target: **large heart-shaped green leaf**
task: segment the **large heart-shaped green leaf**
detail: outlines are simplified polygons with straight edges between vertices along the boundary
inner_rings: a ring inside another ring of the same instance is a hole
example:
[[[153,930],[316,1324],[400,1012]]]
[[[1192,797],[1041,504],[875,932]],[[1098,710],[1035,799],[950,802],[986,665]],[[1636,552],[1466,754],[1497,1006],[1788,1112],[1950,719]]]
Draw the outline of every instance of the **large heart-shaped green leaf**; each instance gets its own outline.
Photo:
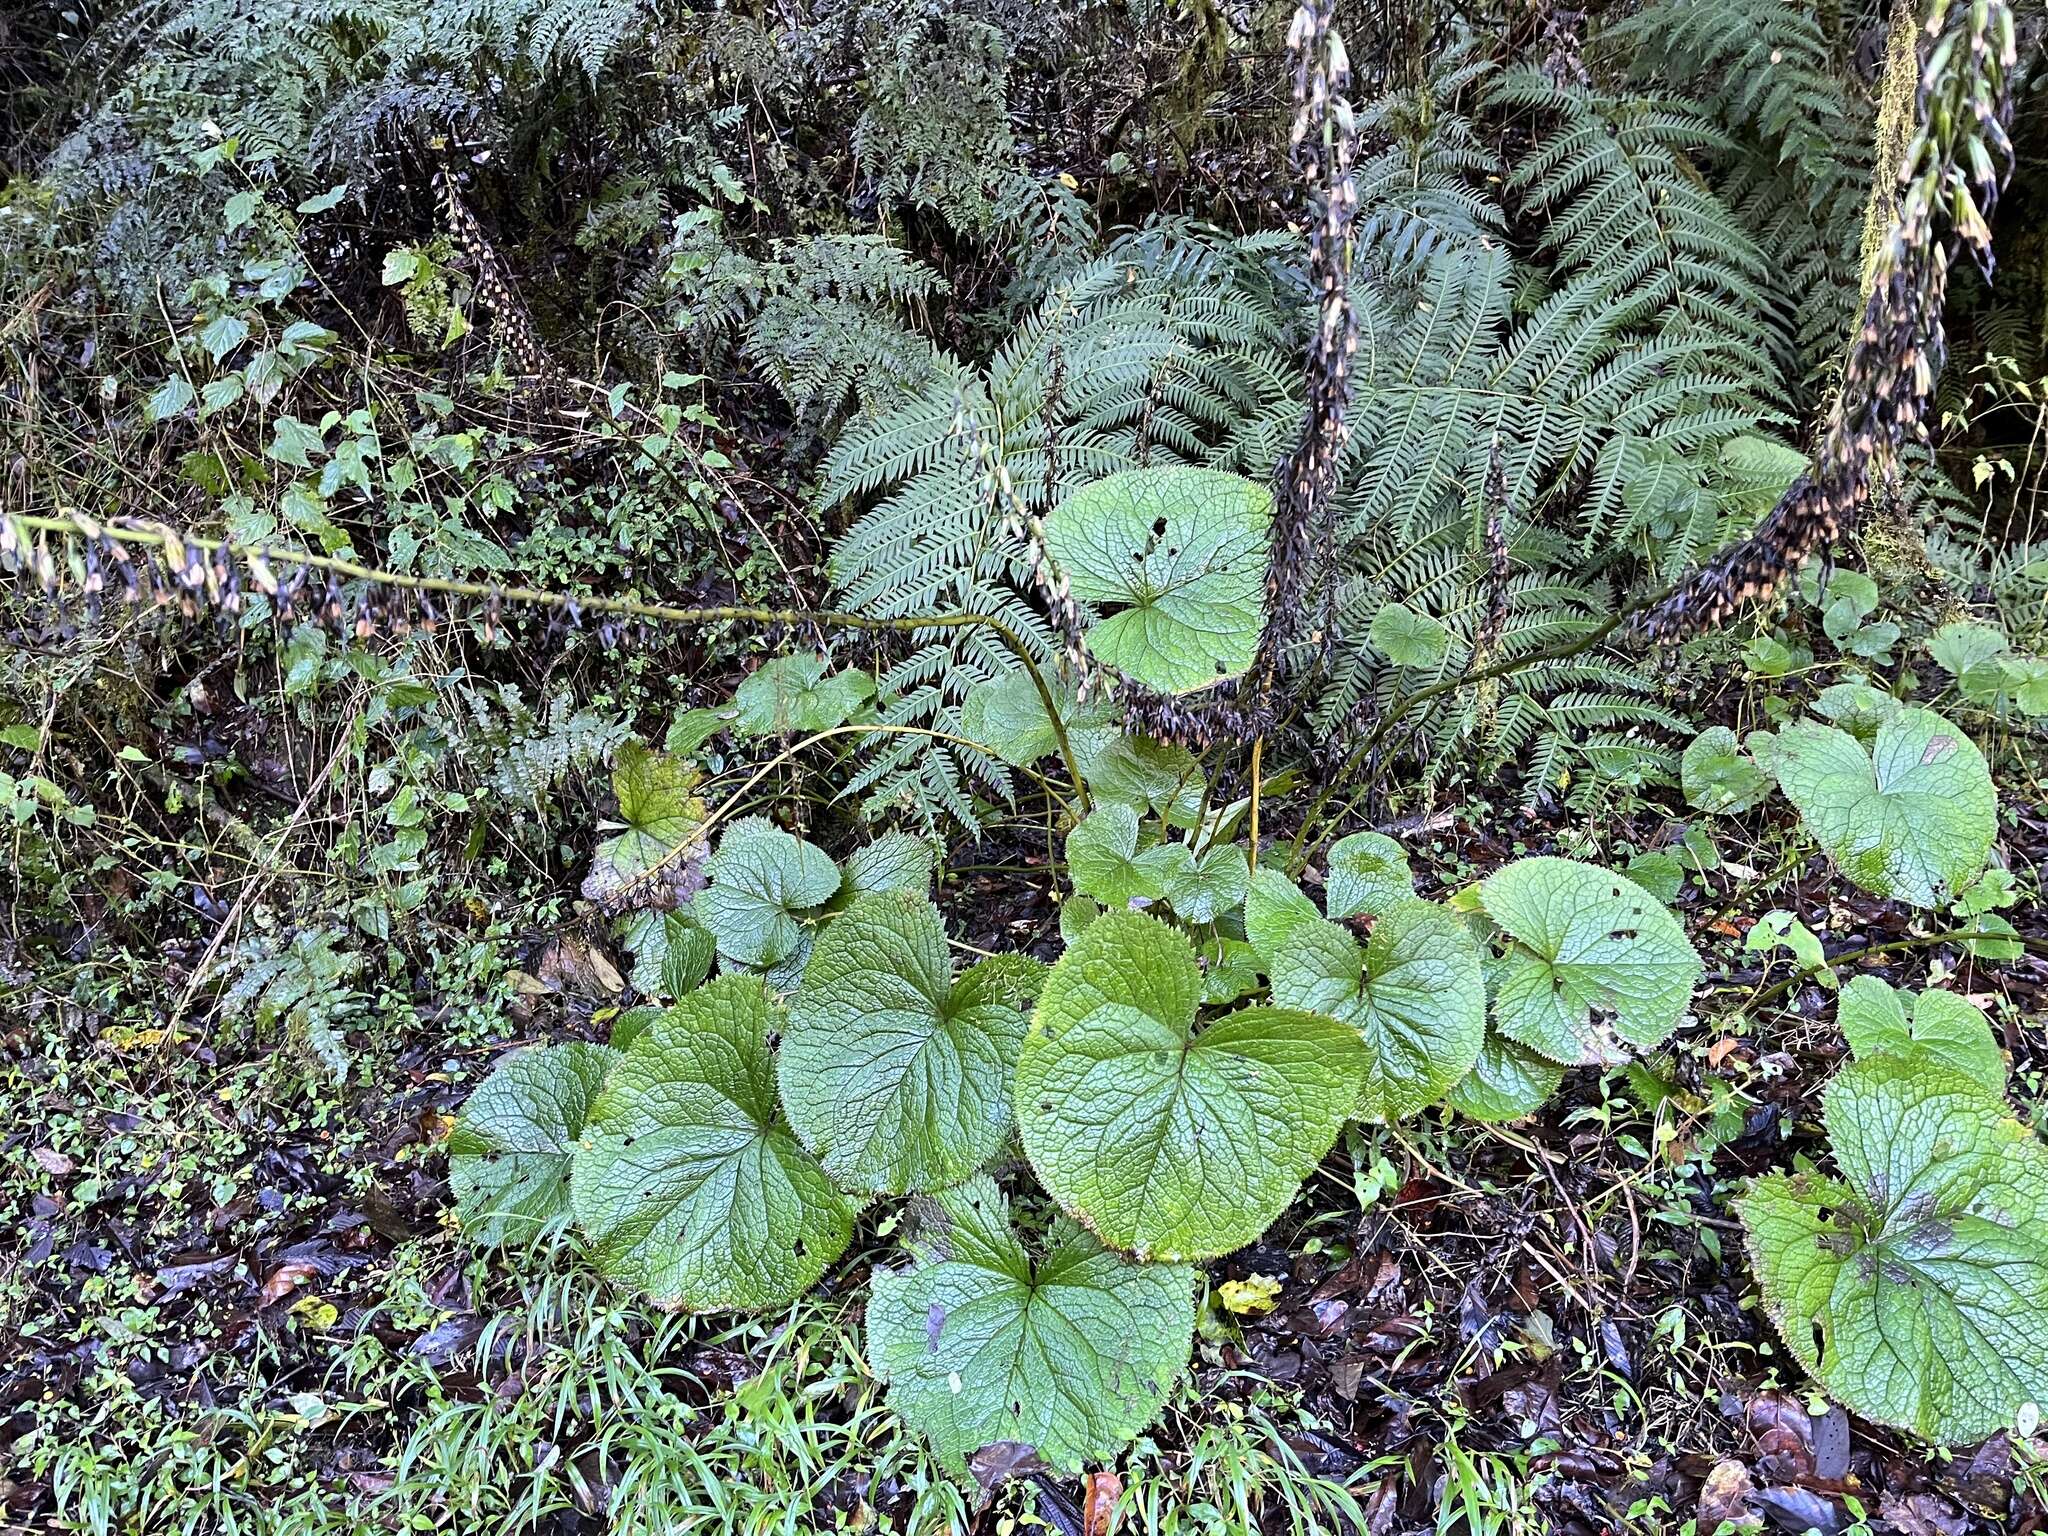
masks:
[[[840,873],[830,858],[815,846],[777,828],[761,817],[737,819],[722,835],[717,853],[706,863],[711,885],[697,896],[693,907],[698,920],[714,935],[720,955],[740,964],[772,967],[792,958],[809,939],[799,917],[829,900],[840,886]]]
[[[1254,1008],[1226,1015],[1198,1031],[1195,1026],[1203,981],[1190,945],[1180,932],[1143,914],[1108,912],[1089,925],[1052,968],[1026,1038],[1017,1076],[1017,1106],[1026,1150],[1046,1189],[1104,1241],[1146,1257],[1176,1260],[1226,1253],[1256,1238],[1284,1208],[1355,1106],[1364,1068],[1364,1048],[1356,1032],[1332,1019],[1280,1009]]]
[[[1010,1090],[1026,1020],[993,972],[978,978],[979,966],[954,982],[941,914],[922,896],[899,893],[862,896],[829,923],[814,948],[792,1006],[778,1061],[782,1101],[798,1134],[840,1186],[867,1193],[900,1193],[949,1185],[975,1171],[998,1150],[1011,1122]]]
[[[1840,1179],[1807,1173],[1760,1178],[1739,1206],[1765,1305],[1789,1349],[1828,1391],[1856,1413],[1942,1443],[1971,1443],[2013,1423],[2025,1405],[2048,1402],[2048,1150],[1984,1088],[1918,1052],[1855,1061],[1824,1091],[1823,1113]]]
[[[1486,995],[1479,947],[1456,917],[1427,903],[1412,900],[1377,921],[1363,950],[1345,929],[1325,921],[1297,926],[1268,961],[1274,1004],[1333,1017],[1357,1030],[1367,1049],[1366,1069],[1356,1115],[1380,1123],[1413,1114],[1441,1099],[1476,1063],[1486,1032]]]
[[[1068,495],[1045,521],[1046,546],[1078,598],[1094,606],[1118,609],[1091,627],[1083,640],[1094,657],[1157,692],[1187,692],[1245,672],[1252,660],[1260,630],[1266,543],[1272,514],[1272,493],[1256,482],[1219,471],[1173,467],[1123,471]]]
[[[753,734],[806,733],[828,730],[847,721],[874,692],[874,680],[863,672],[845,671],[828,675],[825,661],[812,653],[798,653],[770,660],[745,679],[733,696],[740,728]]]
[[[1996,828],[1997,796],[1983,755],[1961,730],[1931,711],[1902,706],[1881,719],[1869,751],[1849,732],[1807,721],[1793,722],[1778,733],[1770,765],[1811,832],[1844,874],[1865,890],[1921,907],[1939,906],[1983,868]]]
[[[689,894],[702,884],[692,863],[700,857],[707,806],[694,792],[703,775],[688,762],[630,740],[621,744],[615,755],[612,782],[621,832],[599,844],[581,889],[584,897],[615,913],[642,905],[672,905],[676,896]]]
[[[637,1037],[610,1075],[591,1110],[571,1177],[572,1206],[600,1267],[616,1281],[639,1288],[662,1307],[709,1311],[781,1307],[807,1290],[847,1245],[856,1209],[780,1118],[770,1037],[782,1019],[761,977],[738,974],[721,977],[690,994]]]
[[[602,1045],[576,1042],[522,1049],[507,1056],[470,1095],[448,1138],[450,1181],[459,1221],[474,1241],[487,1247],[533,1239],[568,1211],[570,1163],[592,1103],[620,1053]]]
[[[2007,1084],[2006,1062],[1984,1014],[1962,995],[1933,988],[1918,994],[1900,992],[1876,977],[1860,976],[1844,984],[1839,995],[1838,1022],[1849,1048],[1858,1059],[1918,1051],[1984,1086],[1992,1094],[2003,1094]]]
[[[1533,857],[1507,865],[1481,883],[1480,900],[1487,914],[1515,941],[1501,962],[1495,1001],[1495,1023],[1501,1034],[1563,1064],[1617,1064],[1665,1040],[1683,1017],[1702,967],[1680,924],[1653,896],[1625,877],[1589,865],[1554,857]]]
[[[1156,1415],[1190,1355],[1195,1272],[1186,1266],[1132,1263],[1069,1222],[1058,1221],[1037,1263],[1011,1229],[1006,1199],[985,1175],[935,1196],[910,1243],[916,1263],[902,1270],[876,1269],[867,1314],[869,1362],[889,1386],[890,1407],[930,1439],[941,1460],[957,1475],[975,1450],[1000,1441],[1030,1445],[1051,1466],[1068,1474],[1113,1459]]]

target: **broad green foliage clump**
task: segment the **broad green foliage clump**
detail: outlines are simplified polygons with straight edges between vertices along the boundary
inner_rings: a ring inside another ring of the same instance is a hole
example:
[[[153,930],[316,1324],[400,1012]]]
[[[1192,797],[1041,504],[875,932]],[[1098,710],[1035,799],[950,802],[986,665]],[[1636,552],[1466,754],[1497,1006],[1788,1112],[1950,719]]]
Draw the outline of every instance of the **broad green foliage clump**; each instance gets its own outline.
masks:
[[[1186,1264],[1252,1243],[1277,1219],[1348,1122],[1389,1122],[1449,1101],[1487,1119],[1529,1114],[1584,1051],[1564,1025],[1626,1013],[1609,1046],[1660,1041],[1683,1010],[1698,963],[1664,911],[1619,876],[1564,860],[1524,860],[1450,907],[1420,900],[1402,846],[1373,832],[1340,839],[1326,860],[1327,912],[1280,869],[1259,869],[1231,834],[1244,808],[1211,806],[1190,753],[1115,733],[1083,752],[1097,807],[1072,827],[1058,961],[1001,953],[955,968],[926,841],[887,833],[836,863],[820,848],[758,816],[731,821],[702,865],[708,884],[621,919],[641,992],[675,1001],[623,1014],[610,1047],[576,1044],[513,1054],[473,1096],[450,1146],[463,1219],[482,1243],[516,1243],[572,1216],[601,1270],[665,1307],[707,1312],[780,1307],[804,1293],[840,1258],[868,1201],[917,1196],[906,1267],[877,1273],[868,1312],[871,1357],[897,1405],[954,1468],[991,1440],[1025,1440],[1058,1467],[1110,1457],[1155,1414],[1188,1357],[1194,1278]],[[696,778],[667,755],[625,751],[616,791],[628,819],[673,793],[688,799],[687,834],[661,840],[672,852],[712,841],[719,815],[695,802]],[[1061,1216],[1018,1228],[989,1172],[1018,1144]],[[1505,1037],[1534,1006],[1530,966],[1550,979],[1548,1059]],[[1526,883],[1557,929],[1528,918],[1516,897]],[[711,735],[678,727],[692,751]]]
[[[908,1197],[905,1264],[876,1271],[867,1312],[871,1360],[895,1404],[957,1473],[988,1442],[1022,1440],[1061,1468],[1112,1456],[1155,1415],[1188,1359],[1195,1263],[1254,1243],[1279,1218],[1348,1124],[1385,1124],[1440,1108],[1490,1122],[1531,1115],[1575,1067],[1640,1067],[1686,1020],[1703,965],[1669,906],[1687,867],[1669,852],[1637,857],[1642,880],[1564,857],[1519,858],[1441,903],[1420,898],[1404,847],[1363,831],[1330,844],[1316,888],[1240,839],[1250,804],[1220,804],[1195,753],[1118,729],[1112,708],[1056,679],[1051,713],[1028,674],[975,694],[967,716],[1003,761],[1078,769],[1064,817],[1067,879],[1056,962],[1003,953],[955,965],[928,841],[888,832],[837,861],[768,818],[706,810],[694,761],[713,737],[861,729],[869,687],[805,654],[754,672],[731,707],[677,720],[671,753],[621,747],[613,774],[622,832],[598,846],[592,868],[634,954],[635,987],[673,1002],[621,1017],[611,1047],[566,1045],[514,1055],[476,1094],[451,1147],[463,1218],[483,1243],[515,1243],[572,1216],[601,1270],[663,1306],[707,1312],[782,1307],[819,1282],[846,1252],[864,1207]],[[2005,1128],[2004,1063],[1974,1007],[1942,990],[1904,996],[1867,977],[1844,987],[1841,1022],[1856,1058],[1827,1098],[1841,1176],[1761,1180],[1744,1205],[1768,1302],[1802,1361],[1853,1407],[1936,1434],[2004,1419],[2038,1371],[2029,1337],[1944,1388],[1881,1370],[1872,1341],[1908,1317],[1932,1360],[1969,1328],[2006,1329],[2009,1295],[2033,1295],[2034,1240],[2000,1223],[2023,1216],[1981,1157],[2037,1158]],[[1848,681],[1774,733],[1703,732],[1681,764],[1688,798],[1717,816],[1755,808],[1777,782],[1831,858],[1872,890],[1982,914],[2012,897],[1983,870],[1994,802],[1981,755],[1943,718]],[[1086,602],[1122,606],[1088,631],[1094,659],[1150,687],[1187,689],[1248,663],[1257,628],[1232,613],[1240,595],[1254,618],[1266,503],[1231,477],[1187,470],[1069,499],[1047,528],[1063,571],[1101,556],[1101,584],[1076,586]],[[1391,660],[1426,667],[1429,626],[1393,612],[1382,627]],[[1018,1151],[1057,1214],[993,1181]],[[1972,1284],[1968,1264],[1982,1254],[2008,1289]],[[1849,1123],[1874,1105],[1898,1123],[1876,1133]]]
[[[1823,1115],[1838,1175],[1805,1172],[1760,1178],[1739,1206],[1766,1306],[1791,1352],[1833,1396],[1861,1415],[1945,1443],[1969,1443],[2013,1423],[2024,1407],[2048,1401],[2048,1151],[1982,1080],[1954,1069],[1949,1053],[1893,1038],[1844,1069],[1823,1095]]]

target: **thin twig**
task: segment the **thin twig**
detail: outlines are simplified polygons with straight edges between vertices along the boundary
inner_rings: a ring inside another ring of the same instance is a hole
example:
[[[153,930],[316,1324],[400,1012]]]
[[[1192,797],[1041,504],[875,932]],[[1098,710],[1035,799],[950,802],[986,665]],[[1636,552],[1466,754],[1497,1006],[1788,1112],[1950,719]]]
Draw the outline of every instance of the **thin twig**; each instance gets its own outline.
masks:
[[[929,630],[981,627],[991,630],[1029,673],[1058,743],[1064,764],[1084,810],[1090,807],[1090,797],[1053,694],[1024,641],[1010,625],[996,616],[969,612],[890,618],[830,610],[778,609],[748,605],[684,608],[607,596],[580,597],[537,588],[502,586],[392,572],[333,557],[275,550],[177,532],[164,525],[98,524],[78,514],[58,518],[16,513],[0,520],[16,529],[52,533],[69,538],[103,538],[163,551],[194,549],[224,553],[247,564],[261,585],[274,564],[320,570],[386,587],[490,601],[516,603],[560,611],[581,611],[683,625],[732,622],[778,625],[813,624],[872,632],[918,633]]]

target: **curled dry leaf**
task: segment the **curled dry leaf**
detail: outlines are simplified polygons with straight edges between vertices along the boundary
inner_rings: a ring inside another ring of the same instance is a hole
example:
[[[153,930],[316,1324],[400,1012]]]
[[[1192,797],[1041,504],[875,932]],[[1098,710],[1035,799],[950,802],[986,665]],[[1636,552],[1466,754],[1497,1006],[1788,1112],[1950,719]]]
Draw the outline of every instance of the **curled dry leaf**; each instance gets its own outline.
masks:
[[[1083,1520],[1083,1536],[1112,1536],[1118,1504],[1125,1485],[1117,1473],[1105,1470],[1087,1473],[1084,1481]]]

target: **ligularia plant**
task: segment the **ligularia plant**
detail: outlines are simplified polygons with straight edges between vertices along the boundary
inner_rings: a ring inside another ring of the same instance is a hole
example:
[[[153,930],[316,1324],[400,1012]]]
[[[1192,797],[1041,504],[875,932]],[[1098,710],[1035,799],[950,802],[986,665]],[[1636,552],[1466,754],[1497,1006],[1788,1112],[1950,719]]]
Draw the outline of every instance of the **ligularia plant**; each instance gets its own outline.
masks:
[[[1963,998],[1936,990],[1905,998],[1874,979],[1860,978],[1841,990],[1841,1022],[1855,1056],[1823,1093],[1823,1115],[1837,1172],[1772,1175],[1757,1180],[1739,1207],[1766,1307],[1793,1356],[1834,1396],[1861,1415],[1944,1443],[1970,1443],[2014,1422],[2026,1406],[2048,1402],[2048,1148],[2013,1116],[2004,1099],[2005,1065],[1983,1016]]]
[[[1797,720],[1776,733],[1754,733],[1744,745],[1725,726],[1703,731],[1685,751],[1681,766],[1686,797],[1703,811],[1723,815],[1746,809],[1765,798],[1772,777],[1795,807],[1808,831],[1846,877],[1866,891],[1921,907],[1940,907],[1965,888],[1984,867],[1996,830],[1997,795],[1983,754],[1962,730],[1931,710],[1906,706],[1868,685],[1840,684],[1825,691],[1815,705],[1833,721]]]
[[[609,1046],[579,1043],[514,1052],[472,1096],[449,1145],[461,1219],[480,1243],[523,1243],[572,1220],[598,1268],[663,1307],[708,1312],[783,1307],[842,1258],[867,1203],[908,1196],[904,1266],[876,1271],[868,1311],[869,1355],[894,1404],[956,1473],[983,1444],[1022,1440],[1059,1468],[1112,1457],[1157,1414],[1189,1358],[1196,1278],[1188,1265],[1254,1242],[1285,1209],[1348,1122],[1388,1123],[1444,1103],[1491,1120],[1529,1114],[1572,1064],[1613,1062],[1662,1041],[1683,1017],[1700,964],[1671,915],[1627,879],[1563,859],[1525,859],[1445,906],[1420,900],[1400,844],[1365,832],[1331,846],[1323,906],[1228,835],[1239,813],[1187,794],[1192,758],[1121,734],[1083,744],[1095,808],[1070,831],[1063,952],[1052,966],[1018,953],[954,962],[926,843],[890,833],[836,863],[816,846],[757,817],[733,822],[712,842],[693,777],[650,753],[630,756],[631,819],[674,821],[629,860],[646,871],[675,856],[702,867],[689,900],[626,920],[640,990],[675,1001],[624,1015]],[[1022,1222],[991,1173],[1019,1150],[1060,1215]],[[1054,750],[1041,704],[1000,698],[1017,752]],[[788,714],[813,723],[812,700],[856,698],[808,668],[789,671]]]
[[[899,1199],[904,1260],[874,1272],[867,1315],[869,1358],[895,1406],[957,1475],[984,1445],[1020,1441],[1063,1470],[1113,1457],[1157,1415],[1189,1360],[1199,1262],[1259,1240],[1350,1124],[1385,1124],[1440,1108],[1495,1122],[1530,1115],[1574,1067],[1619,1067],[1660,1046],[1686,1019],[1703,966],[1676,917],[1628,876],[1556,856],[1515,860],[1441,904],[1420,899],[1402,846],[1368,831],[1329,847],[1319,901],[1238,837],[1250,803],[1217,804],[1193,753],[1119,730],[1102,698],[1019,674],[975,692],[962,716],[970,741],[1020,770],[1055,757],[1072,778],[1058,959],[956,953],[932,890],[931,845],[889,833],[837,863],[821,848],[757,815],[717,827],[688,765],[638,747],[621,752],[615,782],[623,830],[597,850],[593,899],[651,887],[663,896],[625,919],[636,988],[671,1005],[629,1012],[607,1046],[577,1043],[514,1053],[473,1095],[449,1144],[460,1214],[479,1243],[514,1244],[573,1220],[598,1268],[663,1307],[719,1312],[787,1306],[839,1263],[869,1205]],[[1857,979],[1841,990],[1841,1024],[1856,1056],[1824,1099],[1838,1172],[1759,1179],[1741,1206],[1768,1308],[1796,1357],[1832,1392],[1867,1415],[1948,1440],[1989,1432],[2048,1390],[2048,1156],[2004,1108],[2004,1059],[1966,999]],[[1840,686],[1776,735],[1705,732],[1683,756],[1685,794],[1709,814],[1735,814],[1781,787],[1821,847],[1859,885],[1922,906],[1953,898],[1985,865],[1996,803],[1981,754],[1953,725],[1865,687]],[[1092,660],[1156,692],[1186,692],[1244,672],[1255,653],[1271,497],[1262,486],[1208,470],[1117,474],[1069,497],[1045,522],[1046,550],[1070,583]],[[726,714],[673,733],[686,753],[724,718],[742,735],[834,730],[866,712],[872,688],[802,656],[764,666]],[[1373,640],[1399,666],[1424,669],[1442,658],[1428,623],[1389,608]]]

